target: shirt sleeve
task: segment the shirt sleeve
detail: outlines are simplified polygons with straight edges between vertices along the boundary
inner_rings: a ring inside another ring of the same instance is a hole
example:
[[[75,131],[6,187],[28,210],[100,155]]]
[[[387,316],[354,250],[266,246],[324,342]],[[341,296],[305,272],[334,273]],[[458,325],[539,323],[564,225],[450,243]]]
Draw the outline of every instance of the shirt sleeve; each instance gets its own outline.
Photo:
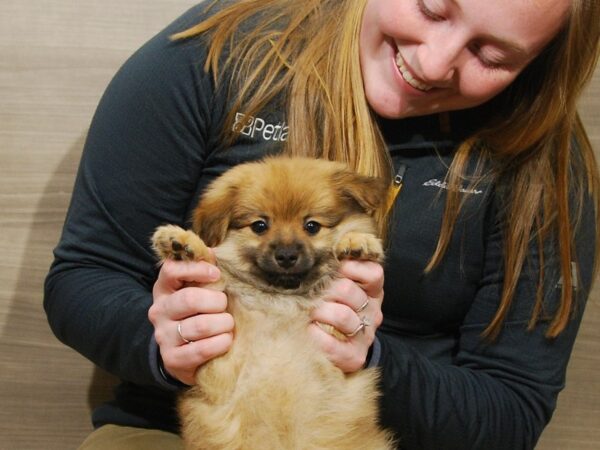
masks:
[[[381,399],[383,424],[397,433],[401,447],[416,449],[464,449],[507,450],[532,449],[555,409],[557,396],[564,386],[566,369],[590,289],[593,273],[595,230],[593,207],[588,204],[584,211],[584,216],[576,233],[577,266],[580,277],[575,293],[576,306],[566,329],[555,339],[546,339],[545,334],[559,301],[561,282],[554,253],[548,248],[544,255],[545,278],[544,317],[533,330],[528,331],[527,326],[533,307],[540,267],[537,245],[532,245],[509,314],[497,339],[489,342],[481,335],[492,319],[498,307],[503,278],[502,261],[502,235],[497,224],[491,225],[487,240],[483,277],[472,305],[458,331],[457,351],[448,365],[427,358],[401,336],[378,333],[383,394]]]
[[[61,239],[54,251],[55,259],[46,278],[44,305],[51,328],[58,338],[101,367],[123,379],[144,385],[165,386],[166,382],[159,374],[152,326],[147,317],[147,311],[152,302],[151,288],[157,273],[155,259],[150,250],[150,238],[156,226],[166,223],[183,224],[193,201],[205,159],[213,146],[212,130],[218,129],[219,114],[214,101],[215,94],[211,76],[203,71],[203,48],[199,40],[173,41],[168,36],[198,21],[200,12],[197,6],[146,44],[129,59],[112,80],[99,104],[88,133]]]

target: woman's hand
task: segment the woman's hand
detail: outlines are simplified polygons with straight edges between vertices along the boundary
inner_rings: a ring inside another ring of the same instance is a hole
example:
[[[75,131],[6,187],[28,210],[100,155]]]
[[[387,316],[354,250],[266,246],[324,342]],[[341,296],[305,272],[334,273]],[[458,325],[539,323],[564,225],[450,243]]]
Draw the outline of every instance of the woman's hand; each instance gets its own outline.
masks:
[[[377,263],[368,261],[346,260],[341,263],[340,272],[342,278],[335,280],[324,295],[324,302],[318,307],[313,310],[311,317],[312,321],[309,330],[319,346],[333,363],[347,374],[360,369],[364,366],[369,349],[375,339],[375,331],[381,323],[383,318],[381,307],[383,299],[383,285],[384,275],[382,266]],[[314,322],[318,322],[331,325],[347,336],[347,340],[340,340],[323,329]]]
[[[226,353],[232,345],[234,324],[233,317],[226,312],[227,298],[223,292],[201,286],[219,280],[220,274],[217,267],[205,261],[195,262],[166,260],[162,266],[158,278],[153,287],[153,305],[149,308],[148,316],[155,329],[155,336],[160,352],[165,370],[173,377],[188,385],[195,385],[195,373],[200,366],[215,357]]]

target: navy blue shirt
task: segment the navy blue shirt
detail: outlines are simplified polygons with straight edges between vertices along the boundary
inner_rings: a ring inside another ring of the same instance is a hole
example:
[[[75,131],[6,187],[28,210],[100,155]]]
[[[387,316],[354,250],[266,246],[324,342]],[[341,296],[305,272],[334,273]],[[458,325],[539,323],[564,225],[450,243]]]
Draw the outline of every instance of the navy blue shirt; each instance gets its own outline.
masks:
[[[489,343],[480,336],[498,309],[502,282],[502,232],[498,188],[490,183],[462,192],[467,199],[447,252],[440,265],[427,275],[423,272],[438,239],[446,192],[445,177],[456,146],[478,122],[477,114],[467,112],[450,114],[451,130],[440,131],[438,116],[379,121],[395,166],[405,168],[404,186],[395,203],[385,266],[384,321],[378,332],[371,363],[382,367],[381,423],[397,432],[403,449],[531,449],[550,418],[565,380],[565,372],[590,287],[592,275],[594,231],[592,210],[588,207],[576,236],[580,283],[577,290],[577,308],[565,331],[556,340],[543,337],[549,322],[543,319],[532,331],[526,331],[535,298],[540,263],[534,245],[520,279],[513,305],[497,340]],[[107,88],[91,124],[64,227],[45,286],[44,304],[50,325],[59,339],[122,380],[114,400],[93,412],[94,426],[111,423],[176,431],[175,399],[179,387],[160,374],[158,350],[147,314],[152,301],[151,289],[158,273],[149,241],[155,227],[164,223],[186,224],[202,190],[217,176],[234,165],[280,151],[289,131],[282,109],[268,108],[251,118],[236,110],[243,134],[231,145],[225,146],[221,137],[230,102],[203,69],[206,51],[203,38],[172,42],[168,36],[200,21],[202,5],[193,8],[136,52],[123,66]],[[549,246],[546,257],[546,309],[551,313],[558,303],[560,292],[556,260]]]

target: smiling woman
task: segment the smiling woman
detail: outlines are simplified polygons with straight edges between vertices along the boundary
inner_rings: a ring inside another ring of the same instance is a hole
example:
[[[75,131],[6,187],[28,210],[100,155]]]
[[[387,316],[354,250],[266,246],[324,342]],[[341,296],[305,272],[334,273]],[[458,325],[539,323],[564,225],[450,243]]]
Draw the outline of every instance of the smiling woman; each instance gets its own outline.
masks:
[[[600,183],[593,151],[577,115],[577,102],[596,65],[599,51],[600,3],[587,1],[439,0],[220,0],[194,7],[150,40],[123,65],[106,90],[90,127],[70,208],[47,280],[44,303],[51,328],[61,340],[122,380],[114,400],[94,410],[95,431],[83,448],[110,448],[116,435],[125,434],[140,447],[149,448],[139,428],[151,429],[179,444],[180,417],[174,415],[177,394],[196,382],[208,363],[236,349],[236,324],[227,295],[205,286],[219,277],[219,263],[174,261],[157,269],[148,240],[155,227],[168,222],[185,228],[200,195],[218,175],[244,162],[279,152],[342,161],[360,174],[381,179],[396,196],[373,213],[386,245],[385,263],[348,260],[310,314],[311,322],[300,328],[343,378],[368,366],[378,368],[381,382],[380,421],[408,449],[532,449],[553,415],[595,273],[597,258]],[[259,232],[269,233],[269,219],[259,215],[250,218]],[[343,342],[325,331],[330,326],[344,331],[349,339]],[[238,189],[244,194],[261,181],[250,177]],[[313,221],[326,225],[310,215],[300,221],[306,235]],[[307,178],[301,168],[291,176],[300,183]],[[201,220],[208,229],[219,209]]]

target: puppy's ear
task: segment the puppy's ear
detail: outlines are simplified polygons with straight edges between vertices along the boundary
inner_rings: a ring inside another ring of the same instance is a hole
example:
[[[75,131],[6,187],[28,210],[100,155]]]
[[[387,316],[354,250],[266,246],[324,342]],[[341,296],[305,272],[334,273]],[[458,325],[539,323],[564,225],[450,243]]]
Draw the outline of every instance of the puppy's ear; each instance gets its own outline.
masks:
[[[193,229],[210,248],[218,245],[225,239],[231,220],[232,215],[238,195],[238,190],[236,186],[222,184],[217,182],[210,186],[201,199],[193,214]]]
[[[343,196],[356,202],[363,211],[370,214],[376,210],[385,201],[387,194],[387,183],[382,178],[378,178],[361,175],[347,170],[343,170],[334,174],[333,178],[336,188]]]

